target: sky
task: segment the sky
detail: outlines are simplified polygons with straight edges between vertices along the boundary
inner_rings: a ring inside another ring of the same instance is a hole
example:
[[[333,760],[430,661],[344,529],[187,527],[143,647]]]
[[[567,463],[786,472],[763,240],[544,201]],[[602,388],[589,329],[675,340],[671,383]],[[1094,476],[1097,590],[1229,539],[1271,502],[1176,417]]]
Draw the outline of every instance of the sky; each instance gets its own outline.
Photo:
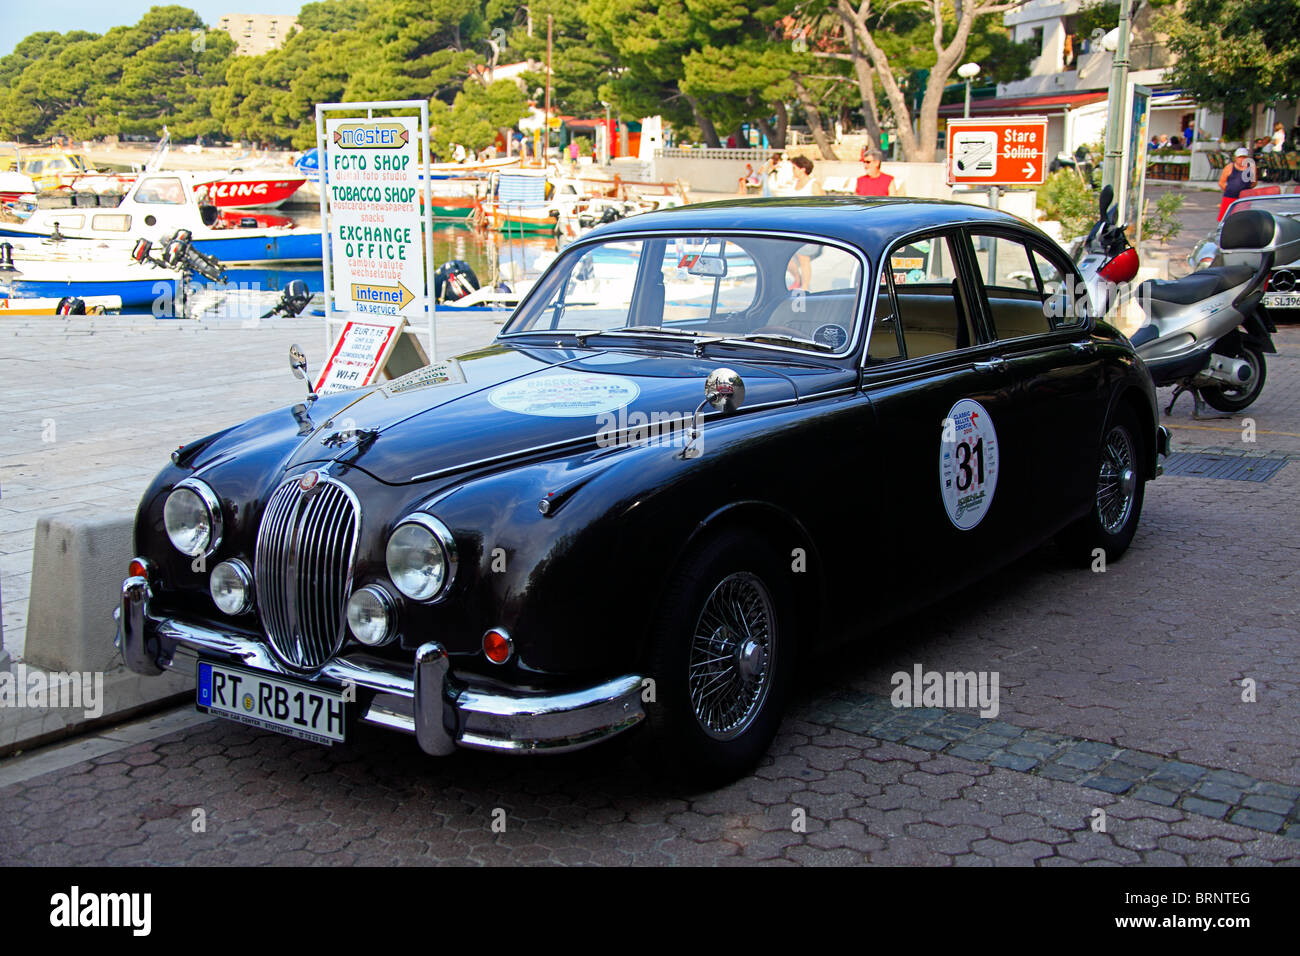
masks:
[[[220,16],[231,13],[296,14],[304,0],[166,0],[116,0],[110,3],[96,0],[0,0],[0,21],[5,27],[0,33],[0,56],[10,53],[20,40],[31,33],[48,30],[63,32],[73,29],[102,33],[114,26],[134,24],[152,6],[175,4],[195,10],[208,26],[214,26]]]

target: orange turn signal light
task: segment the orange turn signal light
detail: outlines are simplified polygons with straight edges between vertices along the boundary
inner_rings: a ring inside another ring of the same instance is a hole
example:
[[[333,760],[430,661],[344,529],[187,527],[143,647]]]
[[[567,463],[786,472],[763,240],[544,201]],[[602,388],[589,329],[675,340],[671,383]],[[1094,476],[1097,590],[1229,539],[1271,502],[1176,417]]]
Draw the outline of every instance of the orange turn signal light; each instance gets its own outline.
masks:
[[[507,633],[500,629],[491,629],[486,632],[483,638],[483,650],[486,657],[492,662],[498,664],[503,664],[507,662],[513,653],[513,642]]]
[[[133,577],[143,577],[148,578],[148,567],[142,558],[133,558],[128,565],[128,576]]]

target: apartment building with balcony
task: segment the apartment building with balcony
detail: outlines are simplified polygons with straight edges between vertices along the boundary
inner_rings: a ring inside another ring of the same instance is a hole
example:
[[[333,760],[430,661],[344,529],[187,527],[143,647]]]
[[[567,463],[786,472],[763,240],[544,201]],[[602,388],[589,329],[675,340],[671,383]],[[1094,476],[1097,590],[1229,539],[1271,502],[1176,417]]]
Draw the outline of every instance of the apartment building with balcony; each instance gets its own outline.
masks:
[[[219,17],[216,28],[227,32],[236,43],[236,55],[259,55],[281,47],[297,26],[296,15],[230,13]]]

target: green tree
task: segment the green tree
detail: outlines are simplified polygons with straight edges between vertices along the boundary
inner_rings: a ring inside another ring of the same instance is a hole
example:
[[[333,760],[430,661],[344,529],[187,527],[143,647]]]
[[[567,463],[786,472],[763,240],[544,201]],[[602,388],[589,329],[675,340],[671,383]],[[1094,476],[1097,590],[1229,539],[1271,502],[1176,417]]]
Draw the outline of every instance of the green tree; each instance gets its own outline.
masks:
[[[475,82],[466,83],[450,107],[438,99],[431,103],[430,121],[432,149],[445,159],[451,155],[451,143],[459,143],[475,151],[492,144],[498,132],[508,130],[529,113],[528,100],[516,84],[509,80],[500,80],[487,85]]]
[[[1260,104],[1300,98],[1300,0],[1257,0],[1251,3],[1230,3],[1225,0],[1188,0],[1159,18],[1158,27],[1169,35],[1169,45],[1178,60],[1167,72],[1167,79],[1201,102],[1223,109],[1250,109]]]
[[[965,60],[979,21],[1023,5],[1026,0],[931,0],[922,7],[903,8],[872,0],[826,0],[844,27],[844,49],[837,52],[851,63],[860,86],[879,81],[894,120],[899,144],[907,160],[933,162],[938,130],[938,110],[944,94],[957,66]],[[900,81],[900,67],[911,67],[906,72],[914,78],[915,98],[908,95],[907,80]],[[874,97],[874,91],[862,90],[864,102]],[[917,72],[925,69],[923,80]],[[909,24],[906,17],[917,18]]]

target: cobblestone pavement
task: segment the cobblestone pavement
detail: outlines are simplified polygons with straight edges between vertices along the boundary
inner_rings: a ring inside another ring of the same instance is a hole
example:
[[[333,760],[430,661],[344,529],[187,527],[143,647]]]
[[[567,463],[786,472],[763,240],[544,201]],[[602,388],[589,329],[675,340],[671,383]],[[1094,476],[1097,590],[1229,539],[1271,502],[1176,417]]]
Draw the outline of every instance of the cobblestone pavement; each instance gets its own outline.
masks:
[[[21,760],[0,763],[0,861],[15,863],[621,863],[1222,864],[1249,865],[1300,862],[1299,642],[1300,466],[1291,460],[1265,482],[1167,476],[1149,486],[1142,526],[1129,554],[1101,574],[1067,568],[1049,546],[939,605],[843,651],[809,671],[773,749],[753,775],[712,793],[683,795],[644,774],[619,746],[563,757],[523,760],[467,752],[437,762],[421,756],[411,739],[366,729],[348,746],[329,749],[213,720],[21,780]],[[1282,332],[1261,401],[1250,410],[1255,441],[1242,418],[1196,423],[1186,402],[1170,418],[1180,450],[1217,449],[1224,455],[1278,457],[1300,454],[1300,329]],[[973,711],[897,710],[888,705],[894,672],[997,671],[1001,686],[999,714],[983,721]],[[206,831],[193,833],[194,810],[203,809]]]

